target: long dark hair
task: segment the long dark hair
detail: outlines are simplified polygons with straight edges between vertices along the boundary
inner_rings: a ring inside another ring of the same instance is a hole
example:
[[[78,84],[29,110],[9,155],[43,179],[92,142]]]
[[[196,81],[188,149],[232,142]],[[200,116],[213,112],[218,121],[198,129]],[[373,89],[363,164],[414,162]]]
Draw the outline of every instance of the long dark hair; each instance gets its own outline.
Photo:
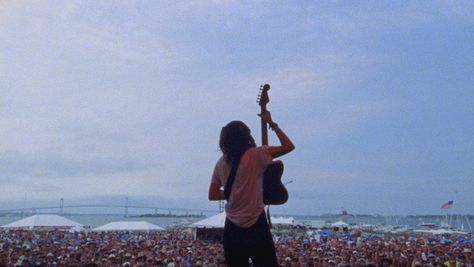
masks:
[[[222,128],[220,135],[219,145],[221,150],[224,155],[226,162],[232,165],[237,164],[242,156],[246,150],[252,147],[256,147],[255,141],[251,134],[251,132],[247,125],[241,121],[232,121]]]

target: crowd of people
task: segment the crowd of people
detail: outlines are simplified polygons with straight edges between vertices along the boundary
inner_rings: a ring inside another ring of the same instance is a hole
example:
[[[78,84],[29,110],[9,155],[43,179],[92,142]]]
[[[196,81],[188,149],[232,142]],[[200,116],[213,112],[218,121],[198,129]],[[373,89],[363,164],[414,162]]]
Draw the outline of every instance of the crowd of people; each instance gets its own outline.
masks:
[[[282,235],[275,235],[277,252],[281,266],[401,266],[405,267],[430,266],[446,266],[450,267],[463,266],[474,266],[474,257],[472,253],[473,245],[472,236],[452,236],[448,238],[444,236],[411,236],[407,234],[401,234],[385,236],[359,233],[354,235],[349,232],[337,235],[317,235],[317,239],[308,234],[308,230],[300,227],[299,231],[294,229]]]
[[[226,266],[221,243],[216,241],[196,240],[192,232],[184,229],[172,229],[164,231],[144,233],[128,232],[88,232],[46,231],[42,232],[16,231],[0,232],[0,266],[170,266],[206,266],[213,267]],[[275,229],[273,234],[280,266],[405,266],[409,267],[426,266],[441,267],[474,266],[473,245],[472,236],[421,236],[415,237],[404,234],[388,237],[342,234],[325,234],[302,227],[292,227],[283,229]]]

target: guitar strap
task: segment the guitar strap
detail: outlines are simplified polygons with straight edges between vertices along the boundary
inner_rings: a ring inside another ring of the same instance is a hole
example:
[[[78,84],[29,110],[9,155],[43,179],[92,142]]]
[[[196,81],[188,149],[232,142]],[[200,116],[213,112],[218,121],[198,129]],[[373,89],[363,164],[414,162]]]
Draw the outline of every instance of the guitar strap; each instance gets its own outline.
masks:
[[[267,217],[267,221],[270,229],[272,229],[273,226],[272,225],[270,211],[270,205],[268,205],[267,208],[267,214],[266,212]]]
[[[240,162],[240,157],[239,160],[236,162],[237,163],[232,165],[231,171],[225,185],[224,190],[224,195],[227,201],[229,200],[232,187],[232,186],[234,182],[237,170]]]

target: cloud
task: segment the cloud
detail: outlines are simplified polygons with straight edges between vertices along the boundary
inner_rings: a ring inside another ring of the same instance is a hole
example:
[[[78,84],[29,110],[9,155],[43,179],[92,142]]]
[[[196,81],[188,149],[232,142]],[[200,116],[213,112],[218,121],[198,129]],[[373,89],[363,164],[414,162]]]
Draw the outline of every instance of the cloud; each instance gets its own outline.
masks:
[[[143,171],[160,165],[156,163],[148,163],[132,160],[128,158],[93,158],[81,160],[76,158],[67,158],[60,155],[44,151],[31,154],[27,154],[19,152],[9,151],[0,154],[0,179],[6,182],[20,178],[28,177],[43,178],[60,178],[62,179],[92,175],[115,174],[117,173]]]

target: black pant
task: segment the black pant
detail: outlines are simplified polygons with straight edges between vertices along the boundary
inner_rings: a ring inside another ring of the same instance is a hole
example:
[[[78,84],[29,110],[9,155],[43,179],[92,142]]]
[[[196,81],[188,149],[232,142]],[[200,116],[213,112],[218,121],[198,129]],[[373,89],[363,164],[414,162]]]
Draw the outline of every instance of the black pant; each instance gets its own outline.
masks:
[[[236,225],[228,219],[226,219],[224,231],[223,242],[225,258],[229,267],[238,267],[249,266],[249,258],[251,258],[254,266],[261,267],[271,267],[278,266],[274,244],[270,230],[266,219],[265,212],[262,213],[255,224],[248,228],[243,228]]]

